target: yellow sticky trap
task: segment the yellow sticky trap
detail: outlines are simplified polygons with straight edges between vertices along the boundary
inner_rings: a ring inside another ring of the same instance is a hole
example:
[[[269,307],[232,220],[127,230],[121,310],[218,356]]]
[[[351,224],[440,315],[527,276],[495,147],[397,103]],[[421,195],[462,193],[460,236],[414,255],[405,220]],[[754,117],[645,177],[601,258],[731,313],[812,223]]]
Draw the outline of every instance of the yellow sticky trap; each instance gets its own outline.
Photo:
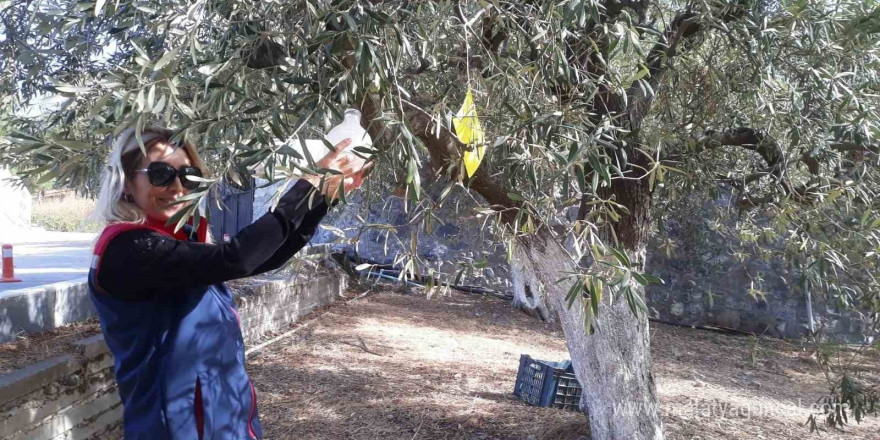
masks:
[[[463,159],[465,167],[468,177],[472,177],[475,173],[484,156],[486,147],[484,137],[484,132],[478,117],[472,94],[469,88],[462,106],[452,122],[459,140],[466,145],[474,146],[476,147],[464,152]]]

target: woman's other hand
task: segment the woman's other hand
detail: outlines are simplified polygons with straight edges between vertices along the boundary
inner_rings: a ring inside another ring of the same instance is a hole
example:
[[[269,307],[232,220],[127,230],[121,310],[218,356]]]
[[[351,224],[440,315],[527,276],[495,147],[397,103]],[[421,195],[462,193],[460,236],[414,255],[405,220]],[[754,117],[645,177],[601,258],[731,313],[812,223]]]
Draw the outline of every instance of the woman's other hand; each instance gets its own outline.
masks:
[[[361,186],[373,163],[367,164],[364,159],[346,151],[351,144],[351,139],[346,139],[335,146],[335,151],[331,151],[316,163],[317,168],[335,170],[342,174],[328,174],[323,175],[324,185],[320,190],[326,196],[336,200],[340,195],[340,186],[347,193],[356,189]],[[315,188],[319,188],[322,179],[322,175],[307,175],[302,178],[311,183]]]

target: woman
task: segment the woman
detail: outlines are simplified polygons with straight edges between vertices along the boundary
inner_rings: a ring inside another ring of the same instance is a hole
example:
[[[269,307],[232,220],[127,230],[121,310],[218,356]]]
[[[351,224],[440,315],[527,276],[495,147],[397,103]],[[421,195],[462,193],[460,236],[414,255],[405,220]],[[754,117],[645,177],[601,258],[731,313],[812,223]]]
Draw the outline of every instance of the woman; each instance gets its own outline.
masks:
[[[261,437],[254,387],[246,374],[243,341],[234,301],[223,281],[250,276],[279,268],[308,242],[340,187],[349,192],[362,184],[364,170],[353,156],[340,154],[351,141],[343,141],[316,166],[342,172],[328,177],[320,194],[311,195],[321,180],[317,175],[300,179],[280,200],[276,208],[239,232],[230,242],[216,245],[207,242],[207,223],[201,221],[196,231],[189,223],[177,232],[165,224],[173,215],[186,207],[186,203],[173,203],[200,185],[196,178],[208,174],[192,143],[173,143],[171,130],[151,128],[141,133],[145,156],[132,129],[124,132],[116,139],[100,192],[98,213],[108,224],[96,243],[89,279],[90,296],[97,309],[105,339],[115,358],[115,373],[124,408],[125,440],[204,439],[227,440],[256,439]]]

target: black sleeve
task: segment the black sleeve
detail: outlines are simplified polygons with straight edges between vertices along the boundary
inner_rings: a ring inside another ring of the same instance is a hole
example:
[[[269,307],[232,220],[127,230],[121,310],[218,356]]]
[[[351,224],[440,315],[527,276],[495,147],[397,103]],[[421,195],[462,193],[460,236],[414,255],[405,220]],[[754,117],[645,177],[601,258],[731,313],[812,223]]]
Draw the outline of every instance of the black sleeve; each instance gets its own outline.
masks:
[[[305,244],[305,232],[310,236],[328,208],[320,193],[310,197],[313,187],[309,182],[300,179],[280,200],[275,210],[264,215],[250,225],[244,228],[228,243],[210,244],[182,241],[151,230],[141,229],[124,232],[112,239],[103,253],[97,284],[109,294],[116,297],[135,300],[147,298],[157,292],[173,292],[177,289],[211,284],[249,276],[265,266],[271,266],[270,260],[284,262]],[[299,231],[305,224],[312,224],[309,231]]]
[[[311,240],[319,224],[329,210],[329,206],[324,202],[322,197],[322,201],[307,212],[298,229],[288,236],[288,238],[274,254],[270,258],[254,271],[252,275],[257,275],[280,268]]]

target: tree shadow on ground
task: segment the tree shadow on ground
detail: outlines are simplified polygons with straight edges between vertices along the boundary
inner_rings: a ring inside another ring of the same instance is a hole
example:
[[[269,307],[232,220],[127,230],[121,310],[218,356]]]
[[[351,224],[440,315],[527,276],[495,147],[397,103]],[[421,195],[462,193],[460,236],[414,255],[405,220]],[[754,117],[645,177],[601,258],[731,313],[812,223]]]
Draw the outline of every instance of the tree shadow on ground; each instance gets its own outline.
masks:
[[[258,389],[263,425],[267,438],[354,439],[385,439],[564,440],[587,439],[587,421],[583,414],[529,406],[515,398],[513,391],[521,353],[557,360],[567,357],[563,339],[540,323],[510,308],[506,302],[460,295],[427,300],[423,297],[381,294],[352,303],[330,307],[317,324],[249,361],[249,371]]]
[[[261,384],[261,410],[266,438],[290,438],[294,436],[316,439],[447,439],[492,440],[512,439],[535,440],[564,439],[568,440],[587,439],[585,418],[581,415],[545,408],[530,407],[514,399],[511,393],[474,393],[467,396],[475,403],[469,408],[456,402],[442,403],[445,391],[435,386],[427,386],[417,393],[412,393],[412,385],[399,383],[382,374],[356,371],[346,369],[338,371],[302,369],[275,364],[263,365],[254,374],[259,384],[269,377],[274,378],[273,383],[286,382],[289,386],[267,389]],[[454,396],[449,400],[460,400],[460,396]]]

